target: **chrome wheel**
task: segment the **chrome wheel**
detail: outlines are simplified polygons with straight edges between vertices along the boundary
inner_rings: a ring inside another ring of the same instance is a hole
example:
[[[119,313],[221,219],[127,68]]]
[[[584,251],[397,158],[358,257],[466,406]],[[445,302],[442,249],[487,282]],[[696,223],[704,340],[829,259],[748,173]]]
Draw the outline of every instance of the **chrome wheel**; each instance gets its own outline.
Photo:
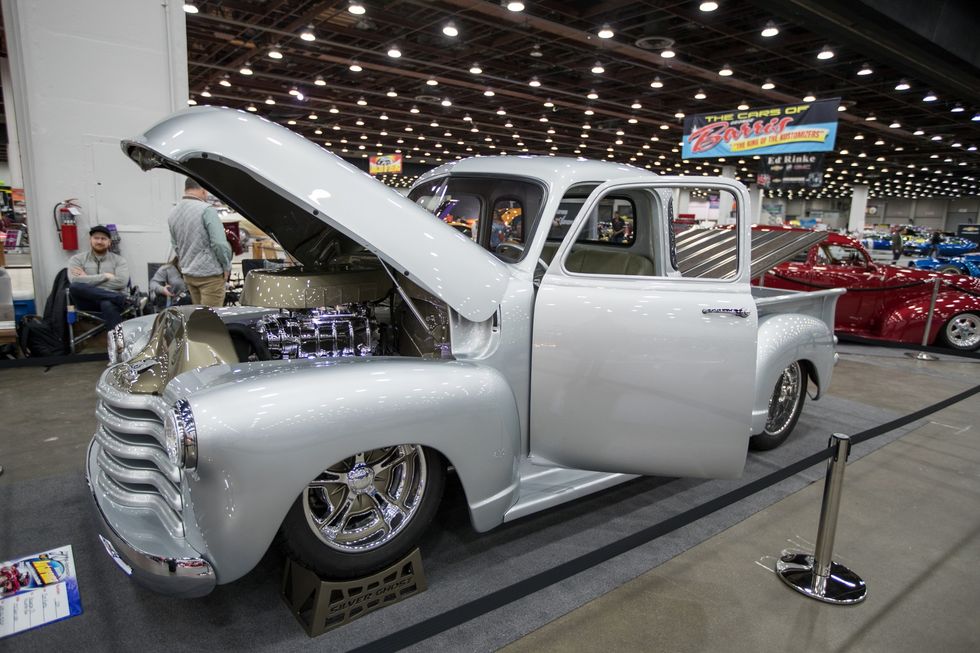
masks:
[[[381,547],[395,538],[406,529],[413,520],[425,494],[428,474],[426,460],[421,445],[399,445],[392,447],[362,452],[327,469],[308,485],[301,499],[307,524],[320,541],[332,549],[346,553],[355,553],[371,551]]]
[[[971,351],[980,347],[980,316],[973,313],[962,313],[953,317],[945,326],[944,335],[947,342],[950,346],[956,349]]]
[[[794,414],[802,394],[802,372],[798,362],[794,362],[784,370],[776,384],[773,394],[770,399],[768,414],[765,430],[767,434],[779,434],[788,427],[794,420]]]

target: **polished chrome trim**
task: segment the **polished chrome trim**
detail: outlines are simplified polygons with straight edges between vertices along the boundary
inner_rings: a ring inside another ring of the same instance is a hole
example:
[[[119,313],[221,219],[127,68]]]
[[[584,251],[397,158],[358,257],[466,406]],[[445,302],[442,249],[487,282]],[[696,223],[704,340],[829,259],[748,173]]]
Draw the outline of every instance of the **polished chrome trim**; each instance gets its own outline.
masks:
[[[196,468],[198,457],[198,441],[196,423],[189,402],[185,399],[179,399],[174,405],[170,413],[170,418],[175,428],[178,441],[178,450],[182,455],[183,468],[192,470]]]
[[[110,453],[104,448],[100,451],[97,461],[105,474],[118,483],[125,483],[150,485],[157,489],[173,510],[179,513],[183,510],[182,497],[176,487],[159,471],[152,469],[141,469],[128,466],[116,459],[112,458]]]
[[[146,510],[154,514],[173,537],[184,537],[184,528],[183,523],[179,516],[158,493],[150,492],[136,492],[124,487],[101,468],[96,478],[96,483],[108,500],[117,505],[128,508]]]
[[[152,436],[159,443],[163,446],[163,425],[158,421],[128,417],[124,417],[114,412],[112,406],[100,401],[96,409],[96,416],[100,423],[115,432]]]
[[[86,468],[86,477],[99,533],[112,544],[115,551],[126,564],[131,567],[133,579],[153,591],[177,597],[190,598],[204,596],[213,590],[217,581],[215,571],[209,562],[202,557],[175,558],[158,556],[141,550],[132,545],[111,526],[99,503],[91,477],[91,470],[87,461]],[[91,450],[86,461],[91,458]]]
[[[706,308],[702,309],[702,314],[731,314],[741,318],[745,318],[749,317],[750,313],[748,310],[741,308],[729,308]]]
[[[100,425],[95,432],[95,438],[100,445],[118,458],[146,460],[154,464],[174,483],[180,483],[180,470],[172,464],[165,452],[161,449],[154,447],[127,444],[111,436],[104,426]]]

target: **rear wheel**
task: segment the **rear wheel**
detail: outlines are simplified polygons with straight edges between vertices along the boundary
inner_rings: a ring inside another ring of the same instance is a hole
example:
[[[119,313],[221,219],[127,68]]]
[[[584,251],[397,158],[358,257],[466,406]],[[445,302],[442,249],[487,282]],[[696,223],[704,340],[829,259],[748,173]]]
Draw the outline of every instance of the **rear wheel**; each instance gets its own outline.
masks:
[[[280,533],[282,543],[288,555],[320,575],[329,578],[351,578],[367,575],[397,562],[414,547],[431,521],[441,500],[445,477],[443,461],[438,454],[419,445],[408,444],[366,451],[332,465],[311,481],[294,503],[283,523]]]
[[[793,430],[801,414],[805,399],[807,386],[807,376],[799,361],[793,361],[782,373],[776,383],[769,401],[769,410],[766,424],[762,433],[750,437],[750,447],[755,450],[770,450],[782,444]]]
[[[962,270],[954,265],[946,265],[939,268],[938,272],[942,273],[955,274],[963,274]]]
[[[980,348],[980,316],[975,313],[965,312],[955,316],[947,322],[942,331],[943,339],[950,348],[962,351],[973,351]]]

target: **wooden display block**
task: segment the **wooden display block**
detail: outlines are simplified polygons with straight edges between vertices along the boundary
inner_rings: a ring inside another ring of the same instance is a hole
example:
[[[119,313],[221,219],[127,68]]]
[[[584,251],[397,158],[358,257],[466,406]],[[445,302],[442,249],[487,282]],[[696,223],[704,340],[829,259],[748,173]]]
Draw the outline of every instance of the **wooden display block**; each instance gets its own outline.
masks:
[[[427,590],[427,582],[423,571],[420,550],[416,549],[394,565],[372,576],[344,581],[323,580],[314,572],[287,558],[281,590],[284,601],[310,637],[316,637],[328,631],[351,622],[367,614]]]

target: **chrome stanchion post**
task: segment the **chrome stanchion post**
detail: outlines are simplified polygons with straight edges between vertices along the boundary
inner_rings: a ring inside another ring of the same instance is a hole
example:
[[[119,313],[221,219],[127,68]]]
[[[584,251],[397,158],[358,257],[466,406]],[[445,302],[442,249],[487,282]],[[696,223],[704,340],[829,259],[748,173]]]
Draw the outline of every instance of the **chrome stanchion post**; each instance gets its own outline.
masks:
[[[776,574],[790,587],[810,597],[824,602],[838,604],[852,604],[860,602],[866,598],[867,588],[863,580],[848,568],[832,560],[834,543],[845,468],[850,448],[850,439],[848,435],[836,433],[831,437],[830,445],[833,450],[828,463],[815,550],[813,555],[802,552],[784,551],[776,564]]]
[[[933,287],[929,310],[921,344],[923,347],[927,346],[933,318],[935,306],[941,281],[940,277],[938,276],[933,279]],[[939,360],[937,356],[928,353],[923,351],[916,353],[906,352],[906,356],[914,358],[918,360],[932,361]]]

